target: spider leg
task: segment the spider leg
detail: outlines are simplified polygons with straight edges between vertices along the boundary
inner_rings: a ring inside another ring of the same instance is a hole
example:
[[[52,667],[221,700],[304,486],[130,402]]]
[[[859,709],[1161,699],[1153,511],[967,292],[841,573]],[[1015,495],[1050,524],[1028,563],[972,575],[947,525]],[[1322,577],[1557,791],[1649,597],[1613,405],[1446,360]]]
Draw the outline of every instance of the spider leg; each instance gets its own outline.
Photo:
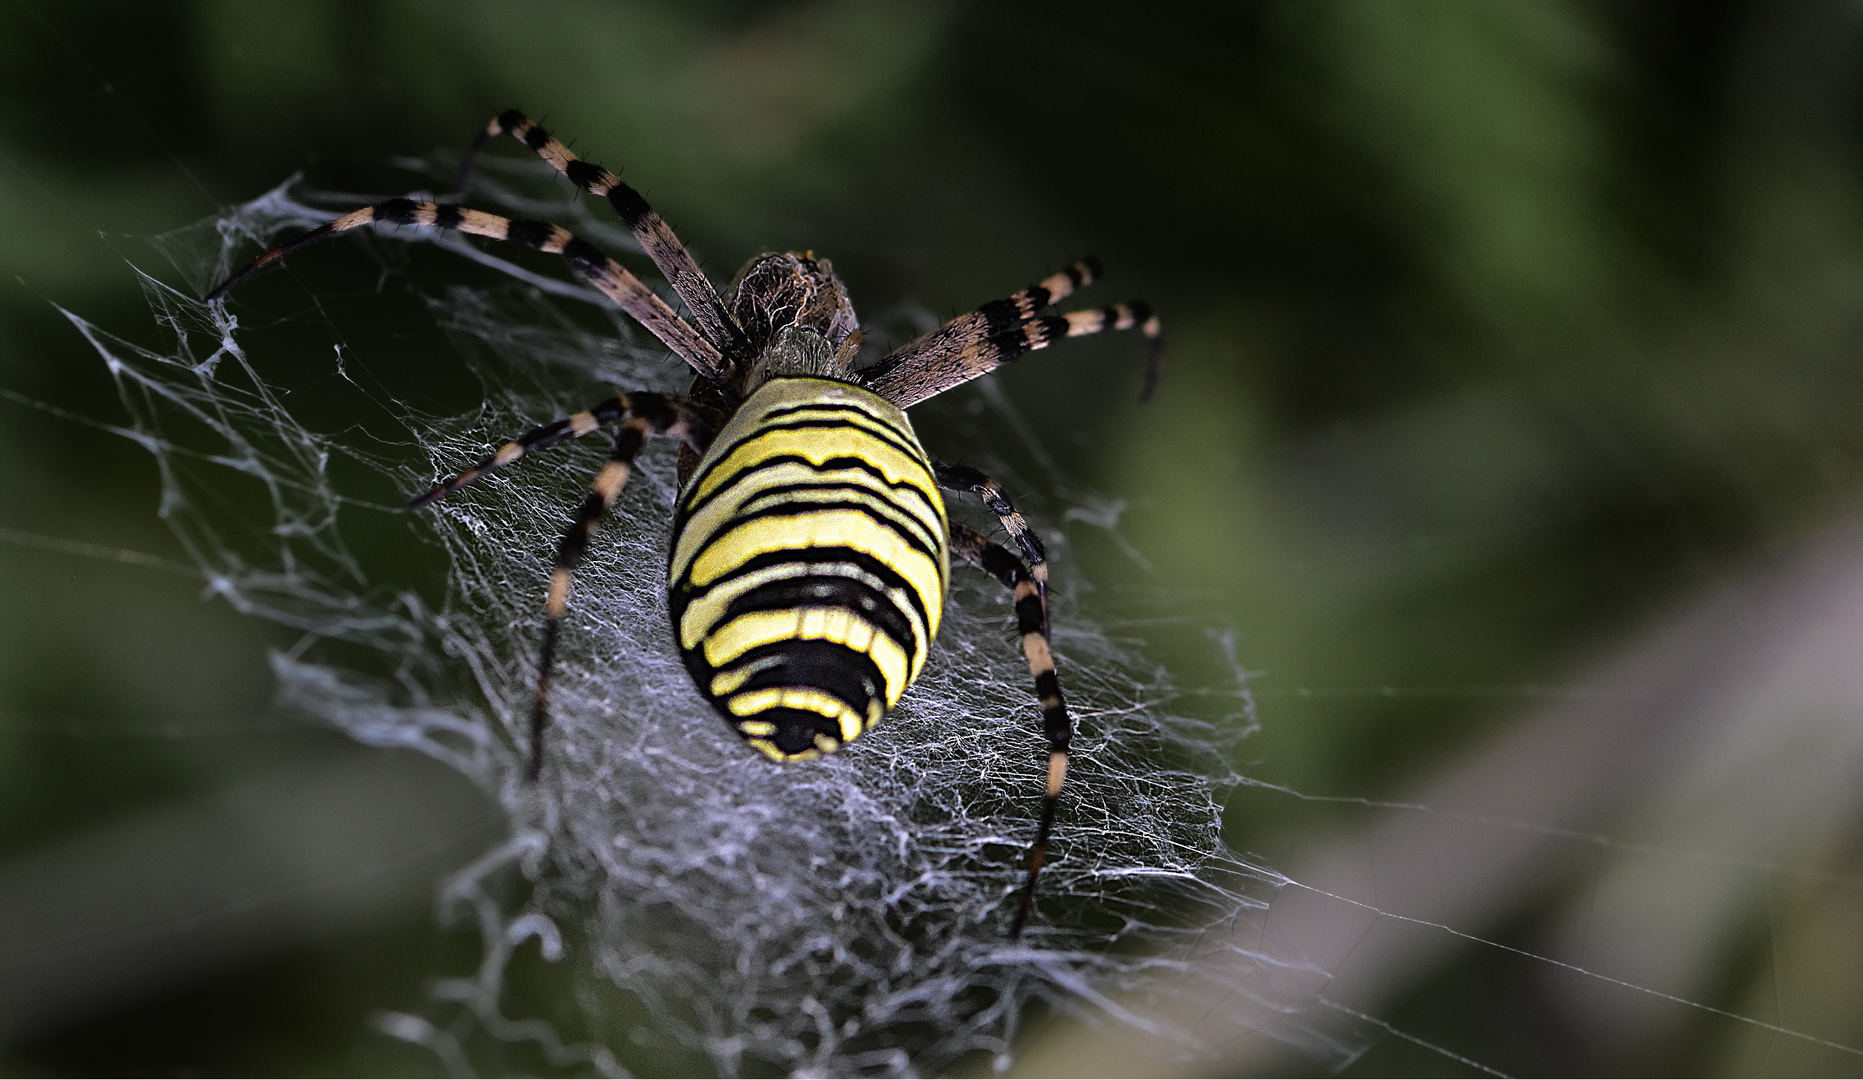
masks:
[[[606,509],[613,503],[631,474],[632,461],[650,434],[677,435],[684,438],[692,433],[674,431],[692,415],[674,406],[678,404],[658,395],[638,394],[628,396],[642,408],[628,416],[606,464],[592,481],[589,492],[570,521],[559,544],[545,602],[545,617],[530,728],[530,743],[526,777],[534,782],[541,773],[544,737],[548,718],[548,692],[560,630],[572,583],[573,573],[584,555]]]
[[[1038,316],[1041,309],[1069,295],[1076,287],[1092,282],[1099,272],[1097,260],[1087,259],[1010,297],[990,303],[900,347],[881,361],[859,373],[863,385],[903,409],[978,377],[1033,348],[1045,347],[1054,338],[1136,327],[1152,342],[1142,399],[1149,398],[1162,370],[1161,324],[1146,303],[1134,302],[1046,317]],[[1068,327],[1041,332],[1020,348],[1010,340],[1017,333],[1027,334],[1030,323],[1067,319]]]
[[[494,454],[411,501],[408,509],[417,510],[528,454],[583,435],[630,417],[644,418],[655,431],[679,439],[696,453],[702,453],[711,438],[710,426],[686,403],[654,393],[622,394],[603,401],[589,409],[538,427],[502,445]]]
[[[376,222],[437,227],[500,240],[509,240],[540,251],[561,254],[573,270],[620,307],[706,378],[722,382],[725,372],[719,350],[697,332],[635,276],[591,244],[554,225],[541,221],[513,220],[485,212],[399,198],[357,210],[263,254],[209,292],[203,300],[209,304],[222,298],[227,292],[268,265],[314,242]]]
[[[737,359],[748,350],[747,339],[689,252],[638,191],[607,170],[577,157],[566,145],[517,110],[508,110],[493,118],[475,140],[461,164],[459,186],[462,192],[478,153],[492,137],[508,135],[524,143],[582,190],[608,199],[617,214],[629,228],[687,308],[699,331],[720,351]]]
[[[959,524],[950,526],[951,550],[993,576],[1012,592],[1021,642],[1042,708],[1045,732],[1049,746],[1049,764],[1037,835],[1030,851],[1028,872],[1011,929],[1011,939],[1018,938],[1031,909],[1037,880],[1045,860],[1058,802],[1065,779],[1073,727],[1055,669],[1046,629],[1047,620],[1045,599],[1019,558],[978,532]]]
[[[1043,280],[1002,299],[992,301],[904,344],[858,374],[871,386],[885,382],[896,369],[918,367],[926,356],[941,355],[959,350],[1008,330],[1094,281],[1104,271],[1096,258],[1088,256]]]
[[[990,511],[997,515],[1004,529],[1022,552],[1032,579],[1043,600],[1043,634],[1047,634],[1046,612],[1047,568],[1045,546],[1039,536],[1013,505],[996,481],[980,471],[967,466],[934,461],[932,467],[937,483],[946,490],[976,493]]]

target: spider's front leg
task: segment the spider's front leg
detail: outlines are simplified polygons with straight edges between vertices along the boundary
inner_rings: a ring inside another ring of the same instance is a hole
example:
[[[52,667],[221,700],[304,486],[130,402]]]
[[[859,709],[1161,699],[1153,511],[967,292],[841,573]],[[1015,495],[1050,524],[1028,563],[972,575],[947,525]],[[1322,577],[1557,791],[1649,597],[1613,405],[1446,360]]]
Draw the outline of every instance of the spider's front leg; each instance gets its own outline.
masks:
[[[548,712],[548,692],[556,647],[574,573],[598,527],[602,515],[615,500],[631,474],[632,461],[650,434],[676,438],[701,455],[715,435],[711,424],[687,403],[655,393],[632,393],[609,399],[590,409],[536,428],[504,444],[495,454],[410,502],[410,509],[418,509],[530,453],[618,422],[622,424],[609,459],[594,479],[559,543],[545,602],[545,618],[531,718],[527,780],[535,781],[540,774]]]
[[[503,134],[522,142],[582,190],[607,199],[674,290],[707,340],[734,363],[749,361],[748,342],[711,283],[673,231],[637,190],[603,167],[584,160],[518,110],[508,110],[493,118],[476,138],[461,163],[457,187],[463,192],[478,154],[492,138]]]
[[[864,386],[903,409],[978,377],[1033,350],[1044,348],[1062,338],[1136,328],[1153,344],[1141,400],[1150,397],[1161,371],[1162,343],[1160,322],[1146,303],[1136,301],[1042,317],[1040,311],[1095,280],[1101,270],[1096,259],[1087,258],[1004,299],[993,301],[901,346],[879,362],[857,374]]]
[[[1044,863],[1060,795],[1066,778],[1073,726],[1060,685],[1049,644],[1045,598],[1019,558],[981,534],[961,524],[950,525],[951,551],[998,579],[1013,595],[1019,636],[1042,710],[1049,755],[1047,779],[1036,839],[1030,849],[1028,873],[1011,928],[1011,938],[1018,938],[1031,910],[1036,884]]]

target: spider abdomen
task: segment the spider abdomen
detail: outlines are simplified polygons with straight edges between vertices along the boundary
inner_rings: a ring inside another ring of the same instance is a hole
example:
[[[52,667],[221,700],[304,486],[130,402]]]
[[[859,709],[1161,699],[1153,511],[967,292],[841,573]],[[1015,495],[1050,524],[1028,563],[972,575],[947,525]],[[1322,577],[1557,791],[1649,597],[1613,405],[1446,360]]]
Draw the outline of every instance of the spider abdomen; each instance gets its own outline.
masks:
[[[680,496],[669,565],[669,599],[673,629],[685,663],[699,689],[752,746],[775,760],[799,760],[831,752],[880,720],[919,673],[938,627],[948,581],[947,520],[932,468],[904,412],[871,392],[829,378],[774,378],[755,391],[713,441]]]

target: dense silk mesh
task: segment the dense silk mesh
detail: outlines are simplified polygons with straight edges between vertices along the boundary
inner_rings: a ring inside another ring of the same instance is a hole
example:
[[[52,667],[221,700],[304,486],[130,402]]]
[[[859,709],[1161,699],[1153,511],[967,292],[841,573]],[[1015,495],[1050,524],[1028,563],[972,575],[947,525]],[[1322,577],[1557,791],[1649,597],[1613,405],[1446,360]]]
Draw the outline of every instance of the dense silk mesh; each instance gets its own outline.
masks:
[[[390,281],[413,241],[437,243],[508,274],[503,285],[416,294],[457,349],[455,378],[484,387],[482,407],[432,416],[370,384],[360,367],[393,363],[392,350],[349,342],[316,301],[285,317],[293,330],[332,342],[323,393],[340,405],[313,418],[243,342],[242,303],[206,310],[193,297],[261,248],[369,199],[308,193],[290,183],[252,203],[156,242],[195,293],[144,280],[165,343],[136,346],[73,316],[118,380],[132,437],[153,453],[163,476],[160,511],[222,599],[300,636],[273,660],[284,704],[374,745],[418,748],[479,782],[510,815],[510,839],[443,885],[445,908],[477,920],[486,950],[477,973],[437,983],[428,1012],[380,1018],[387,1033],[432,1047],[455,1071],[481,1067],[486,1043],[533,1043],[553,1066],[616,1072],[639,1056],[727,1073],[906,1074],[1006,1066],[1026,1019],[1057,1013],[1099,1024],[1142,1023],[1127,1005],[1158,994],[1203,998],[1230,1019],[1338,1062],[1357,1047],[1310,1014],[1326,974],[1276,952],[1259,915],[1280,879],[1225,848],[1219,830],[1234,741],[1251,725],[1245,682],[1196,689],[1197,720],[1162,666],[1146,658],[1142,627],[1096,624],[1081,607],[1064,525],[1105,516],[1089,501],[1037,523],[1057,553],[1053,644],[1079,729],[1052,857],[1024,940],[1006,940],[1047,764],[1039,714],[1004,589],[977,571],[957,566],[945,626],[922,676],[883,725],[825,761],[780,767],[749,750],[697,695],[673,648],[662,591],[675,483],[672,447],[651,445],[577,574],[554,681],[548,763],[537,786],[520,780],[544,586],[561,527],[607,448],[599,437],[530,458],[415,517],[396,506],[519,431],[590,403],[588,386],[680,392],[689,378],[679,361],[615,316],[612,337],[565,317],[561,304],[590,291],[504,261],[511,252],[417,229],[332,241],[373,251]],[[533,941],[546,958],[577,966],[585,1034],[568,1045],[505,987],[508,961]],[[424,595],[376,570],[386,544],[401,543],[445,582]],[[551,203],[552,216],[618,253],[632,249],[626,234],[575,204]],[[508,213],[539,213],[491,178],[473,202]],[[986,409],[1009,409],[1000,396],[968,389]],[[989,524],[954,495],[953,516]]]

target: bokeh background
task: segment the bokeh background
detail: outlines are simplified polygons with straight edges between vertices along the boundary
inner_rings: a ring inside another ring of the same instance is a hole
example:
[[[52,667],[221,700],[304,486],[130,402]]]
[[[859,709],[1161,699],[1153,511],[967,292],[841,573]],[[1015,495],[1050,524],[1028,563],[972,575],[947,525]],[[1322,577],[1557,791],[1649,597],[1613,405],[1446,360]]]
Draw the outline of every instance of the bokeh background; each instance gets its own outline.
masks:
[[[433,1073],[445,1064],[370,1027],[381,1010],[419,1010],[429,978],[468,971],[480,954],[472,929],[435,922],[434,883],[500,833],[490,802],[438,765],[349,743],[273,710],[265,652],[290,640],[212,599],[157,516],[154,461],[126,438],[110,377],[59,307],[132,339],[156,339],[130,264],[182,285],[146,238],[185,227],[302,171],[323,188],[383,195],[422,185],[396,159],[463,145],[496,109],[520,105],[641,188],[720,277],[760,250],[809,248],[832,257],[866,313],[964,310],[1092,251],[1111,271],[1095,298],[1146,297],[1166,319],[1170,367],[1155,401],[1138,404],[1138,344],[1110,337],[1031,357],[995,380],[1089,503],[1046,489],[1017,493],[1067,535],[1088,610],[1152,613],[1151,648],[1190,689],[1229,677],[1182,636],[1228,626],[1259,706],[1227,824],[1231,843],[1294,877],[1269,926],[1339,974],[1329,994],[1388,1028],[1348,1073],[1856,1073],[1863,1032],[1863,490],[1863,9],[1852,3],[982,4],[61,1],[0,6],[0,417],[7,435],[0,533],[0,1070],[37,1073]],[[1113,1072],[1149,1062],[1142,1039],[1058,1027],[1031,1035],[1025,1068]],[[1317,1071],[1267,1041],[1217,1033],[1202,1073]],[[445,378],[444,340],[351,333],[365,361]],[[514,1015],[563,994],[541,964],[513,970]],[[303,270],[336,294],[375,286],[360,258]],[[920,421],[928,446],[962,430],[963,400]]]

